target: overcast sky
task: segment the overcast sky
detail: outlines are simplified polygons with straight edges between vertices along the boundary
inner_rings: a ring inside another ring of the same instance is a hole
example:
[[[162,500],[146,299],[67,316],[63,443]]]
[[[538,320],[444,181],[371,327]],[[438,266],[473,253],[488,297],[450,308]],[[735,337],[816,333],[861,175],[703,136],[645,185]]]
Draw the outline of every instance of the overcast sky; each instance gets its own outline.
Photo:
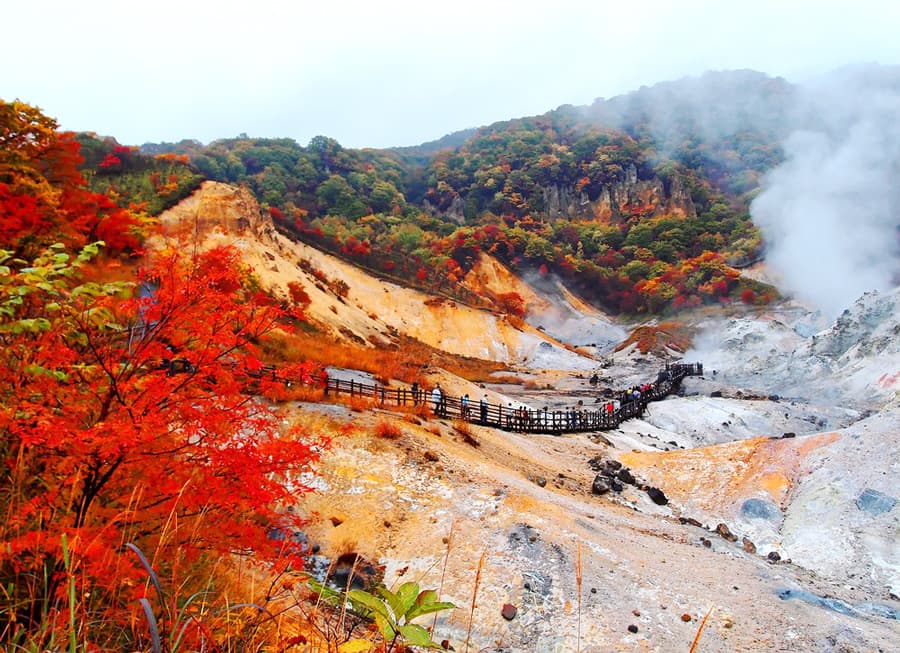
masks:
[[[194,138],[204,142],[238,135],[290,137],[305,145],[314,134],[330,135],[347,147],[410,145],[434,139],[452,131],[546,111],[563,104],[585,104],[654,83],[715,70],[749,68],[799,81],[850,63],[900,64],[900,3],[893,0],[816,1],[766,0],[648,0],[440,1],[275,0],[207,1],[48,0],[13,3],[3,9],[5,27],[0,43],[0,99],[20,99],[40,107],[66,129],[95,131],[128,144]]]

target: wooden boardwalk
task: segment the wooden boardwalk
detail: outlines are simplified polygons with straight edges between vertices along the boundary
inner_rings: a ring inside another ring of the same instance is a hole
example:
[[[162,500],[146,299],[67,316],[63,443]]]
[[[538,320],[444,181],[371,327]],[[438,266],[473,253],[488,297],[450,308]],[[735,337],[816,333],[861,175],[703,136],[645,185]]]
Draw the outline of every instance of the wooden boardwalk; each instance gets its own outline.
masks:
[[[615,429],[625,420],[641,416],[650,402],[660,400],[677,390],[684,377],[703,375],[702,363],[677,363],[666,365],[655,381],[643,384],[633,389],[602,398],[596,409],[533,410],[488,403],[482,407],[479,398],[470,399],[468,407],[464,406],[461,398],[442,394],[440,401],[434,401],[430,391],[370,384],[329,377],[325,385],[325,394],[345,394],[371,398],[382,405],[410,406],[425,405],[439,417],[456,419],[513,432],[560,434],[598,431]]]

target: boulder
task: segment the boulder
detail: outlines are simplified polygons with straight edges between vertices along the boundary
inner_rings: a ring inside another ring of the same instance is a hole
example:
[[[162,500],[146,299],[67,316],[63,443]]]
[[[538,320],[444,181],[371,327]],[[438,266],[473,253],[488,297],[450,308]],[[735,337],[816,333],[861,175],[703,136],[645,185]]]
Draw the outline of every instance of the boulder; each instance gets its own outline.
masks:
[[[598,474],[593,481],[591,490],[594,495],[602,495],[608,493],[612,489],[609,477]]]
[[[767,500],[756,498],[751,498],[746,500],[742,503],[740,511],[743,516],[753,519],[761,519],[771,521],[780,520],[782,517],[782,512],[776,504]]]
[[[624,483],[631,485],[635,485],[636,481],[635,477],[633,475],[628,468],[623,467],[619,469],[616,475],[619,480]]]
[[[648,495],[653,502],[658,505],[668,505],[668,500],[666,496],[663,491],[657,488],[653,487],[648,487],[646,491]]]
[[[895,506],[897,502],[896,498],[872,489],[866,488],[856,500],[857,509],[864,511],[876,516],[891,511]]]

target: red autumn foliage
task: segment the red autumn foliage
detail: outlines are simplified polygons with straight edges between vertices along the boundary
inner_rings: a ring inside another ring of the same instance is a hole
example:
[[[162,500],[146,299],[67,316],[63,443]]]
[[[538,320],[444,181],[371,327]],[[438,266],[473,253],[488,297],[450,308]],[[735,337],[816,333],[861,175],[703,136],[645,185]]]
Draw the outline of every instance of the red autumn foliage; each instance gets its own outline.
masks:
[[[78,168],[82,160],[73,134],[56,130],[56,123],[32,107],[20,102],[6,103],[0,100],[0,235],[3,247],[20,254],[33,255],[44,245],[58,241],[77,249],[97,239],[107,240],[107,251],[134,251],[140,248],[139,223],[128,211],[120,208],[106,195],[90,192]]]
[[[312,384],[313,365],[301,362],[280,369],[281,380],[258,367],[257,343],[276,327],[284,329],[283,313],[264,293],[253,291],[237,250],[223,247],[199,254],[187,245],[156,254],[132,282],[103,282],[100,266],[88,261],[98,248],[90,244],[81,255],[72,255],[91,241],[106,240],[104,251],[137,248],[139,222],[107,196],[88,191],[78,170],[78,145],[69,134],[56,132],[56,123],[26,104],[0,102],[0,250],[5,272],[0,279],[0,454],[6,470],[0,479],[4,518],[0,524],[0,614],[8,628],[0,629],[0,647],[20,629],[53,629],[47,622],[49,605],[67,607],[63,581],[78,574],[78,602],[87,598],[108,608],[103,618],[126,628],[147,573],[122,551],[127,541],[156,556],[154,566],[160,573],[199,558],[246,554],[262,564],[298,563],[299,552],[285,535],[302,525],[296,516],[279,510],[307,489],[299,481],[323,443],[284,423],[264,398],[283,392],[281,378]],[[63,563],[63,537],[68,544],[69,560]]]
[[[524,317],[526,310],[525,302],[520,294],[513,292],[499,294],[496,298],[496,303],[499,309],[506,314],[518,317]]]
[[[293,559],[300,551],[283,549],[285,539],[271,539],[272,529],[291,530],[300,527],[297,517],[277,511],[279,503],[291,502],[305,489],[298,479],[315,457],[309,438],[283,426],[271,408],[251,395],[264,394],[281,383],[254,375],[255,343],[278,324],[280,310],[241,290],[245,279],[236,250],[221,247],[191,259],[171,250],[159,256],[138,276],[143,288],[153,292],[129,293],[117,286],[79,283],[74,273],[40,285],[20,277],[3,290],[26,288],[25,301],[0,322],[5,347],[0,348],[0,450],[11,472],[4,486],[8,506],[0,535],[0,567],[4,588],[49,569],[51,597],[62,579],[61,534],[65,534],[81,575],[98,595],[129,598],[142,572],[122,563],[120,548],[127,541],[137,542],[143,550],[157,552],[161,562],[204,554],[251,553],[258,562]],[[27,623],[37,618],[41,606],[21,598],[15,612]],[[312,382],[312,365],[294,366],[295,381]]]
[[[105,169],[109,170],[116,169],[120,169],[122,165],[122,160],[117,156],[113,154],[108,154],[98,165],[98,169]]]
[[[311,299],[301,283],[292,280],[288,285],[288,291],[291,303],[295,307],[304,310],[310,305]]]

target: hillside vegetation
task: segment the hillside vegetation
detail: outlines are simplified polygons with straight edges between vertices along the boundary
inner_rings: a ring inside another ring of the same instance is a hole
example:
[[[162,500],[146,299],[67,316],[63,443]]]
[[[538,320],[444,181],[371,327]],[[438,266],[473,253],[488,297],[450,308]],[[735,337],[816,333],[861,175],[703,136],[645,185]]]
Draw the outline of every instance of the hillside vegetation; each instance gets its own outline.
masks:
[[[775,296],[774,289],[742,277],[735,269],[760,257],[762,240],[748,213],[748,204],[763,173],[782,160],[779,142],[793,91],[785,81],[739,71],[667,84],[580,108],[561,107],[544,115],[498,123],[415,148],[351,150],[328,137],[317,136],[305,147],[290,139],[232,138],[204,145],[195,141],[143,145],[144,153],[185,155],[206,178],[248,185],[284,232],[414,286],[477,302],[459,283],[483,250],[518,271],[554,272],[570,280],[584,297],[610,311],[630,313],[659,313],[707,303],[766,303]]]

